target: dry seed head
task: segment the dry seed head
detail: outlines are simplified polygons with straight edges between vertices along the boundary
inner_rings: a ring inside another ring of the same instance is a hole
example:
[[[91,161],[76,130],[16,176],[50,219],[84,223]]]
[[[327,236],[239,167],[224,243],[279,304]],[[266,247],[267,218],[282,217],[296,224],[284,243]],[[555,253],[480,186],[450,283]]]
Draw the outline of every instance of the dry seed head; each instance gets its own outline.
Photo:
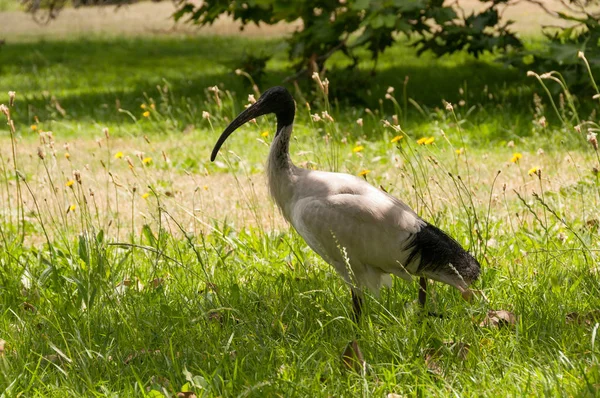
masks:
[[[323,88],[325,95],[328,95],[329,81],[326,77],[322,82],[323,86]]]
[[[599,99],[600,98],[600,94],[596,94],[591,98],[594,99]]]
[[[252,104],[256,103],[256,100],[254,95],[253,94],[249,94],[248,97],[248,103],[249,101],[251,105]]]
[[[328,121],[330,122],[334,122],[334,119],[329,115],[328,111],[323,111],[321,115],[323,119]]]
[[[445,109],[448,111],[453,111],[453,105],[449,102],[445,102],[444,100],[445,104]]]
[[[236,69],[235,72],[235,74],[239,76],[243,74],[243,71],[240,69]]]
[[[12,107],[14,106],[14,102],[16,94],[16,92],[14,91],[10,91],[8,92],[9,98],[9,106]]]
[[[128,156],[126,156],[125,159],[127,162],[131,170],[132,168],[133,170],[134,166],[132,162],[130,157]]]
[[[37,151],[38,157],[42,160],[46,159],[45,158],[45,154],[42,148],[43,147],[38,147]]]
[[[10,113],[9,109],[6,105],[2,104],[0,104],[0,112],[1,112],[5,115],[7,119],[10,119]]]
[[[534,77],[538,75],[535,72],[531,71],[527,71],[526,75],[529,77]]]
[[[325,93],[325,88],[321,79],[317,71],[312,74],[312,79],[317,82],[318,85],[320,90]]]
[[[399,125],[399,121],[398,116],[399,115],[396,114],[392,115],[392,121],[394,125]]]
[[[202,114],[202,118],[207,119],[207,120],[210,119],[211,116],[209,112],[205,111],[203,111]]]
[[[547,121],[545,117],[546,116],[542,116],[538,121],[538,123],[541,127],[546,128],[547,126]]]
[[[322,120],[320,116],[316,113],[314,114],[312,114],[311,117],[314,122],[318,122]]]
[[[77,183],[81,185],[82,181],[81,178],[81,174],[79,170],[74,170],[73,173],[73,175]]]
[[[363,125],[363,120],[364,119],[360,118],[356,120],[356,123],[360,126],[362,127]]]
[[[9,119],[8,122],[8,124],[10,128],[12,133],[15,134],[16,132],[15,126],[14,125],[14,121],[11,119]]]
[[[385,99],[391,100],[393,98],[391,94],[387,93],[385,95]]]
[[[578,51],[577,56],[579,57],[577,58],[584,59],[585,59],[585,56],[583,51]]]
[[[553,75],[549,72],[545,73],[544,73],[538,77],[542,78],[540,79],[550,79],[552,76]]]
[[[387,94],[392,94],[394,91],[395,90],[394,87],[390,86],[389,86],[386,91]]]
[[[598,147],[597,134],[594,132],[588,131],[587,140],[597,152],[598,149]]]
[[[578,125],[574,126],[574,128],[577,133],[581,133],[581,125]]]
[[[566,234],[565,233],[561,231],[557,236],[558,240],[564,243],[566,242],[568,238]]]

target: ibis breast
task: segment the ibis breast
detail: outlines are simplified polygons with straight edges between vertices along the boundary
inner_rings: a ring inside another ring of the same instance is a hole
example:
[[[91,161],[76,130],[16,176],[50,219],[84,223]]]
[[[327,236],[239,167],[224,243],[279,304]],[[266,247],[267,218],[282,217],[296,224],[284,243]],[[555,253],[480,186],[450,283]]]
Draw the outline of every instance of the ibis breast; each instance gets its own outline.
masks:
[[[406,204],[359,178],[346,174],[304,170],[304,175],[299,175],[296,181],[296,188],[287,217],[298,232],[306,241],[308,245],[326,261],[333,265],[345,279],[366,287],[377,290],[384,275],[393,274],[403,277],[415,272],[416,265],[406,264],[410,254],[410,245],[415,236],[426,224]]]

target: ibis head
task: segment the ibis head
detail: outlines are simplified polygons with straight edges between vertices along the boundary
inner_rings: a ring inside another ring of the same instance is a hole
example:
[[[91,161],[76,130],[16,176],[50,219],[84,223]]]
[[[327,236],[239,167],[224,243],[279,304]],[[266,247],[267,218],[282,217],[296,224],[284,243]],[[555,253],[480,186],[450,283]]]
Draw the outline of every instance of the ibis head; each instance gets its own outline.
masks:
[[[265,91],[257,101],[237,116],[227,127],[223,132],[216,143],[211,155],[211,162],[215,159],[219,150],[228,137],[238,128],[247,122],[257,117],[272,113],[276,114],[277,120],[277,134],[286,126],[290,126],[293,122],[295,114],[295,107],[293,98],[285,88],[280,86],[276,86]]]

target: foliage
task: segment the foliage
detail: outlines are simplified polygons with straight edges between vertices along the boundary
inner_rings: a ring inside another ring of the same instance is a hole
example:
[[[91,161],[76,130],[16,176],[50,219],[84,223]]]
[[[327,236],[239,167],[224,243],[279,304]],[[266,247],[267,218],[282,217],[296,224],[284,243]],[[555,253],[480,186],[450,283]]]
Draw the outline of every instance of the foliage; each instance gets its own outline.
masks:
[[[323,1],[305,0],[292,2],[275,0],[263,0],[250,2],[206,1],[198,5],[184,0],[175,15],[176,20],[183,18],[201,25],[211,24],[224,13],[243,23],[242,27],[250,23],[263,23],[272,24],[299,20],[303,26],[289,38],[289,55],[296,63],[297,69],[321,69],[329,57],[339,50],[352,60],[354,66],[358,61],[356,49],[367,48],[372,58],[377,59],[380,54],[402,36],[418,39],[415,44],[422,52],[431,50],[439,56],[464,49],[477,56],[483,52],[511,47],[520,47],[521,43],[508,28],[509,23],[500,25],[499,21],[498,6],[508,0],[492,0],[482,12],[459,18],[454,5],[446,5],[442,0],[379,0],[375,1],[361,0],[333,0]]]
[[[522,70],[535,70],[542,73],[559,70],[572,91],[577,92],[583,90],[594,91],[588,75],[588,66],[597,72],[600,67],[600,14],[592,11],[591,7],[600,3],[596,0],[572,0],[568,3],[563,2],[566,8],[564,11],[553,11],[543,4],[539,4],[542,12],[546,12],[556,18],[556,24],[544,27],[544,35],[548,40],[536,48],[521,49],[500,58],[505,62]],[[587,60],[587,65],[578,58],[578,52],[584,53]],[[561,90],[560,86],[552,86],[551,89],[556,92]]]

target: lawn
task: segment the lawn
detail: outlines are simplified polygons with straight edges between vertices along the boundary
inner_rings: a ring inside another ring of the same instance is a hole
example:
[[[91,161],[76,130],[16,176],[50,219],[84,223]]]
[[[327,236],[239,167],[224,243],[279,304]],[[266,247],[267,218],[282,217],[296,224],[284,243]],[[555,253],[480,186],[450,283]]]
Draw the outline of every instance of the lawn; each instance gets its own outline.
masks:
[[[477,256],[483,266],[475,301],[468,305],[455,290],[440,284],[431,285],[428,310],[443,314],[443,318],[426,317],[416,302],[418,284],[395,279],[391,288],[367,297],[365,316],[359,327],[353,323],[349,289],[285,222],[268,197],[263,169],[274,130],[274,117],[265,117],[233,134],[214,164],[209,161],[210,151],[221,131],[243,108],[253,90],[249,77],[233,72],[252,56],[275,54],[257,85],[261,92],[292,74],[281,38],[198,35],[145,35],[114,37],[91,35],[72,39],[9,40],[0,49],[0,103],[8,104],[8,90],[15,90],[14,135],[3,122],[0,128],[1,181],[0,256],[0,387],[6,396],[178,396],[300,396],[596,396],[600,387],[597,335],[600,318],[599,251],[600,190],[598,153],[575,128],[575,119],[596,120],[590,99],[578,98],[572,110],[552,85],[558,116],[539,81],[493,62],[491,54],[477,61],[462,53],[438,59],[399,45],[388,50],[375,66],[366,60],[358,73],[343,70],[348,61],[338,56],[324,76],[330,80],[330,96],[323,95],[311,79],[286,86],[296,95],[297,115],[291,149],[293,161],[302,166],[364,175],[368,181],[403,199],[427,220],[443,228]],[[367,362],[364,371],[349,370],[340,358],[347,344],[356,337]],[[512,312],[515,322],[493,323],[487,315],[492,309]]]

